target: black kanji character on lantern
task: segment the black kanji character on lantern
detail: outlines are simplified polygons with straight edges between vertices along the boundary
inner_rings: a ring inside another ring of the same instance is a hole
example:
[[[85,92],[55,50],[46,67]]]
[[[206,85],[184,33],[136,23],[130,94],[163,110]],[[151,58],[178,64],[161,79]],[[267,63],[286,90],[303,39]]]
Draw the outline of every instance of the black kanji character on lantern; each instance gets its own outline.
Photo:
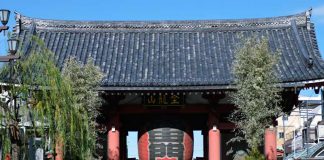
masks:
[[[183,134],[180,130],[169,128],[159,128],[161,129],[156,129],[149,132],[149,139],[150,143],[149,147],[150,153],[150,157],[153,159],[157,158],[170,157],[175,157],[179,160],[181,160],[182,156],[179,157],[179,155],[183,155],[184,149],[183,138]]]

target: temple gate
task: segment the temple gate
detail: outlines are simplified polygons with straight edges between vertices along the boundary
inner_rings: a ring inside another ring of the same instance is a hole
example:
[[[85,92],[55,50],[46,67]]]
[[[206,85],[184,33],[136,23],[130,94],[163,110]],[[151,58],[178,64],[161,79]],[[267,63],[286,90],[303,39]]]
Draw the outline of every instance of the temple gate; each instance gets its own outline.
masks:
[[[231,68],[236,47],[246,38],[254,36],[259,38],[267,37],[271,51],[281,50],[280,62],[275,69],[279,76],[280,86],[284,88],[282,95],[284,102],[283,110],[288,113],[297,102],[299,91],[304,88],[313,88],[318,90],[324,83],[324,62],[321,58],[318,48],[313,24],[310,20],[310,11],[302,13],[288,16],[254,19],[230,20],[163,21],[82,21],[48,20],[27,17],[20,14],[16,16],[17,25],[14,34],[21,38],[23,55],[29,54],[29,48],[33,45],[30,40],[33,34],[43,40],[47,48],[54,51],[58,66],[62,66],[64,60],[70,56],[74,56],[80,61],[84,63],[91,57],[105,75],[101,87],[97,89],[106,102],[101,106],[102,112],[105,116],[98,120],[101,124],[100,130],[103,134],[98,138],[103,146],[98,149],[104,159],[116,160],[127,159],[127,148],[126,141],[127,131],[139,131],[138,142],[140,160],[188,160],[193,158],[193,130],[201,130],[204,138],[204,155],[203,159],[218,160],[232,159],[233,155],[225,155],[230,148],[237,150],[243,150],[247,148],[245,142],[229,145],[225,143],[234,136],[235,125],[229,122],[227,117],[235,108],[229,97],[229,93],[235,92]],[[272,127],[265,129],[265,153],[268,159],[276,159],[276,142],[275,121]]]

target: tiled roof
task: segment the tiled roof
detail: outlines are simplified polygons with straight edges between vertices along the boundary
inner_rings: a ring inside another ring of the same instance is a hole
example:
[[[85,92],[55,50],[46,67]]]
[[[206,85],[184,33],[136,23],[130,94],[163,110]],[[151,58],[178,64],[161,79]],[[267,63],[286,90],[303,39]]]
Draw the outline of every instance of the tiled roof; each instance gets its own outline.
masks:
[[[282,55],[279,63],[276,68],[281,83],[293,83],[320,79],[324,79],[324,61],[321,59],[314,31],[314,25],[310,21],[310,16],[307,12],[296,15],[270,18],[234,20],[207,20],[185,21],[76,21],[48,20],[25,17],[18,13],[16,31],[23,42],[24,52],[28,53],[31,44],[28,39],[32,35],[36,35],[44,40],[46,46],[55,53],[57,63],[60,67],[68,56],[73,56],[85,63],[89,57],[94,58],[96,64],[106,75],[102,87],[119,90],[135,88],[141,90],[147,88],[158,88],[197,87],[226,88],[233,85],[233,75],[230,73],[235,50],[240,43],[243,37],[250,37],[254,35],[263,36],[269,39],[271,51],[281,51]],[[310,59],[314,65],[310,65]]]

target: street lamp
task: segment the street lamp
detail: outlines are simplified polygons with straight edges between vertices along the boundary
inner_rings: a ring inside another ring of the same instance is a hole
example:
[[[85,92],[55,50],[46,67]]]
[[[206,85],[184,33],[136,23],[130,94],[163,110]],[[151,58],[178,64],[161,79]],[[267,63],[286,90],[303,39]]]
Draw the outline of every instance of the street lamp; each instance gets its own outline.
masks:
[[[3,26],[0,27],[0,32],[3,30],[8,30],[9,28],[9,27],[5,25],[8,23],[10,15],[10,11],[5,9],[0,9],[0,20],[3,25]]]
[[[8,43],[9,55],[4,56],[0,56],[0,62],[8,62],[15,59],[19,59],[21,57],[16,55],[18,49],[19,41],[16,39],[10,38],[9,40],[8,38]],[[9,20],[10,15],[10,11],[5,9],[0,9],[0,20],[3,26],[0,27],[0,32],[4,30],[8,30],[9,28],[10,27],[6,26]]]
[[[7,40],[8,42],[8,47],[10,55],[15,55],[18,49],[18,46],[19,40],[11,38]]]
[[[18,48],[19,44],[19,40],[11,38],[9,39],[8,40],[8,45],[9,55],[4,56],[0,56],[0,62],[8,62],[15,59],[19,59],[21,57],[18,55],[16,55]]]

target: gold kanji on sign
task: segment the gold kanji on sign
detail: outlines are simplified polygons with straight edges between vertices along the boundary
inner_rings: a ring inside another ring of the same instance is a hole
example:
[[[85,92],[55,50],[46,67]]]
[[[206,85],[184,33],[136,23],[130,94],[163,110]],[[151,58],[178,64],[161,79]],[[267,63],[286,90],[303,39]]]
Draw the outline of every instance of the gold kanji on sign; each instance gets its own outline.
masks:
[[[143,104],[146,105],[154,106],[155,105],[159,106],[166,105],[172,106],[179,105],[183,105],[184,103],[184,96],[182,95],[168,95],[162,94],[164,95],[147,95],[143,97]]]

